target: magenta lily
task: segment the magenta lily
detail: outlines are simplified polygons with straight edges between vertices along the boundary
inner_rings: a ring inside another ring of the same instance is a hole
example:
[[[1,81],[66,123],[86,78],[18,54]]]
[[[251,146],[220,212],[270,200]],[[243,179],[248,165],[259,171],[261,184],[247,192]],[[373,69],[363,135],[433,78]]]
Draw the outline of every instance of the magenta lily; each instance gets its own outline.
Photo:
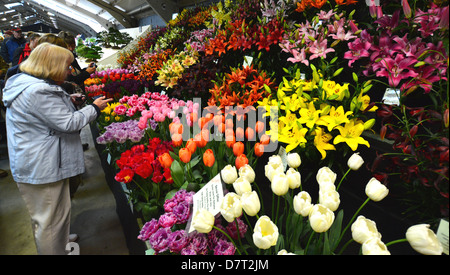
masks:
[[[415,72],[409,67],[417,61],[411,58],[406,58],[402,54],[397,54],[395,59],[388,57],[383,59],[379,62],[380,66],[380,70],[376,71],[376,76],[388,78],[389,84],[392,87],[397,87],[401,80],[411,77],[415,77],[419,74]]]

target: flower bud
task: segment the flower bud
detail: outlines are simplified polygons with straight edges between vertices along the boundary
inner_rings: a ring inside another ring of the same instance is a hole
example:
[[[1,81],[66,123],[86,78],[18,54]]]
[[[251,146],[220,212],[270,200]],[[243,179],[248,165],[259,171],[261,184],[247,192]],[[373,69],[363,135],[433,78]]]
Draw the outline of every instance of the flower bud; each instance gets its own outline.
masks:
[[[221,174],[222,180],[227,184],[232,184],[237,178],[238,177],[236,168],[233,166],[229,164],[222,169]]]
[[[317,204],[312,207],[310,212],[309,215],[309,220],[311,228],[316,232],[319,233],[325,232],[330,228],[334,221],[335,217],[334,213],[328,208],[320,204]]]
[[[298,153],[288,153],[287,158],[287,162],[290,168],[296,168],[300,166],[301,164],[301,159]]]
[[[283,196],[284,195],[288,192],[289,188],[289,183],[287,177],[284,173],[278,173],[274,175],[271,182],[271,188],[273,192],[274,193],[279,196]]]
[[[362,254],[365,255],[391,255],[386,246],[381,240],[380,238],[375,237],[367,240],[362,244]]]
[[[163,168],[170,168],[173,161],[173,160],[169,153],[164,153],[158,157],[158,159],[160,163]]]
[[[248,159],[245,154],[242,154],[238,156],[235,161],[236,168],[239,169],[244,166],[248,164]]]
[[[250,183],[245,177],[238,177],[236,181],[233,183],[233,187],[235,191],[238,195],[241,195],[247,192],[251,192],[252,190]]]
[[[231,192],[228,192],[223,198],[221,202],[220,211],[222,216],[229,222],[233,222],[235,218],[240,217],[242,214],[242,205],[240,200],[240,196],[235,193]]]
[[[190,162],[191,158],[191,153],[189,149],[187,148],[182,148],[179,150],[179,154],[180,160],[185,163],[186,163]]]
[[[428,224],[420,224],[409,227],[406,233],[406,238],[414,250],[424,255],[441,255],[443,251],[442,245],[433,231],[429,229],[430,225]]]
[[[289,252],[286,251],[288,250],[283,249],[281,250],[276,254],[279,255],[296,255],[296,254]]]
[[[265,175],[271,182],[272,180],[274,175],[280,173],[284,173],[284,167],[281,160],[281,157],[277,155],[278,156],[273,156],[269,157],[269,161],[265,166]]]
[[[204,209],[199,209],[195,214],[192,221],[192,225],[195,230],[200,233],[208,233],[211,231],[214,224],[214,216],[208,210]]]
[[[358,154],[360,153],[354,153],[348,160],[347,164],[350,169],[354,170],[354,171],[359,169],[362,165],[364,162],[363,158]]]
[[[293,201],[294,211],[298,214],[304,217],[306,217],[309,215],[310,211],[313,206],[311,203],[311,196],[306,191],[302,191],[294,197]]]
[[[267,249],[272,246],[276,245],[278,238],[279,234],[277,226],[272,222],[268,216],[261,216],[258,220],[255,225],[253,236],[253,241],[256,246],[261,249]]]
[[[241,195],[241,201],[242,207],[246,214],[250,216],[255,216],[260,210],[261,206],[259,198],[255,190],[251,192],[247,192]]]
[[[371,179],[367,184],[365,190],[366,195],[372,200],[376,202],[380,201],[386,197],[387,196],[389,192],[388,188],[376,179],[375,178],[371,178]]]
[[[375,222],[362,216],[358,216],[357,220],[352,224],[351,228],[352,234],[352,238],[357,242],[361,244],[362,244],[366,241],[371,238],[377,238],[381,239],[381,235],[378,231]]]
[[[294,189],[300,187],[301,183],[301,175],[299,172],[292,168],[289,168],[286,174],[289,186],[290,189]]]
[[[215,159],[213,151],[210,149],[208,149],[204,152],[203,157],[203,163],[208,167],[212,167],[214,165],[215,161]]]
[[[253,169],[250,165],[249,166],[248,164],[241,167],[238,172],[239,176],[242,177],[246,178],[250,183],[253,183],[255,179],[255,173]]]

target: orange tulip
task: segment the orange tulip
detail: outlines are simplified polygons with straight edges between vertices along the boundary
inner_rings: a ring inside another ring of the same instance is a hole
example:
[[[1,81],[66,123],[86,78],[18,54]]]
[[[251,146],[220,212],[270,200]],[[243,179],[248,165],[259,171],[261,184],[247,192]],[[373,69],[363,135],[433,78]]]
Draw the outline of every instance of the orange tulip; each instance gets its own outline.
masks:
[[[209,132],[207,136],[205,131],[205,134],[203,131],[199,133],[194,137],[194,140],[198,148],[202,148],[206,146],[208,141],[207,138],[209,138]]]
[[[225,117],[222,115],[216,115],[213,117],[213,121],[214,125],[219,126],[217,125],[221,125],[220,124],[225,122]]]
[[[190,150],[191,154],[194,154],[197,148],[197,145],[193,138],[191,138],[187,141],[186,145],[186,149],[187,148]]]
[[[233,135],[225,135],[226,146],[230,148],[233,148],[234,143],[235,145],[236,140],[235,135],[234,137],[234,133]]]
[[[264,145],[258,142],[256,142],[254,148],[254,152],[257,157],[261,157],[263,155],[264,151]]]
[[[270,143],[270,138],[267,134],[263,134],[260,138],[260,143],[264,145],[266,145]]]
[[[172,143],[174,147],[178,147],[182,145],[182,135],[178,133],[176,133],[171,136],[172,138]]]
[[[191,153],[189,149],[187,148],[181,148],[179,151],[179,156],[181,161],[185,163],[188,163],[191,159]]]
[[[181,123],[175,122],[177,123],[173,122],[169,124],[169,130],[171,134],[176,134],[174,133],[181,134],[183,133],[183,125]]]
[[[248,127],[247,128],[245,131],[245,136],[247,140],[253,140],[255,136],[255,132],[252,128]]]
[[[238,170],[245,165],[248,164],[248,159],[245,154],[243,154],[239,155],[236,159],[235,164],[237,170],[238,168]]]
[[[207,149],[203,155],[203,161],[206,167],[212,167],[214,165],[215,159],[213,151],[211,149]]]
[[[220,133],[225,133],[225,125],[226,124],[222,123],[218,125],[218,129]]]
[[[164,153],[158,157],[158,159],[160,163],[163,168],[170,168],[173,161],[173,160],[169,153]]]
[[[228,118],[228,119],[225,120],[225,122],[226,128],[233,129],[234,125],[233,124],[233,119]]]
[[[244,149],[245,147],[243,142],[237,141],[239,142],[234,143],[232,149],[233,147],[233,152],[235,156],[238,156],[244,153]]]
[[[264,130],[264,123],[260,121],[257,121],[255,125],[255,131],[259,134],[263,132]]]
[[[236,140],[240,140],[238,141],[244,140],[244,129],[242,127],[238,127],[236,130]]]

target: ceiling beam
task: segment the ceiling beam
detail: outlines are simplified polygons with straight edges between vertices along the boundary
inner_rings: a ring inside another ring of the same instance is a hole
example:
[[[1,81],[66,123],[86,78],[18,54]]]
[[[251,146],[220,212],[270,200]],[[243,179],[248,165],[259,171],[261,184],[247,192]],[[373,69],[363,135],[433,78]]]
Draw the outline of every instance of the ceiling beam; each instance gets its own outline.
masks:
[[[126,28],[131,28],[138,27],[138,23],[136,19],[133,17],[109,4],[106,3],[100,0],[87,0],[90,2],[94,4],[103,9],[109,13],[121,24]]]
[[[162,18],[165,23],[168,23],[172,18],[173,13],[177,13],[179,8],[176,2],[172,0],[162,0],[164,1],[158,0],[146,0],[146,1],[153,10]]]

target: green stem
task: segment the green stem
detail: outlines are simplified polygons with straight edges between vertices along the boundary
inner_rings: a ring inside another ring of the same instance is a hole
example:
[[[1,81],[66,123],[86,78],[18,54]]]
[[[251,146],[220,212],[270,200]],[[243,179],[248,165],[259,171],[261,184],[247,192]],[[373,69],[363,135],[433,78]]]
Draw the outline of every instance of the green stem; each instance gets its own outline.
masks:
[[[341,184],[344,179],[351,170],[350,167],[341,179],[336,189],[336,191],[338,191]]]
[[[348,245],[354,241],[355,240],[351,239],[348,241],[347,242],[341,249],[338,254],[339,255],[341,255],[345,249],[346,249]]]
[[[314,230],[311,234],[307,244],[304,251],[305,254],[303,255],[306,255],[308,249],[311,241],[312,241],[313,237],[314,236],[316,232]]]
[[[366,200],[355,213],[352,218],[347,225],[341,234],[339,239],[337,243],[335,249],[341,241],[345,233],[351,225],[355,219],[356,217],[362,209],[370,200],[370,198],[367,198]]]
[[[235,219],[236,229],[237,227],[238,239],[239,243],[241,247],[243,247],[241,239],[239,227],[237,219]],[[244,247],[244,252],[245,252],[247,256],[248,254],[248,253]]]
[[[133,180],[133,181],[141,190],[144,194],[145,196],[146,202],[149,202],[149,195],[141,186],[137,181]]]
[[[386,245],[386,247],[387,247],[391,245],[404,242],[408,242],[409,241],[405,238],[406,239],[400,239],[392,241],[384,245]]]
[[[239,249],[236,245],[232,238],[225,232],[219,228],[215,226],[212,227],[217,230],[226,236],[232,243],[235,247],[239,254],[240,255],[242,255]]]
[[[280,196],[276,196],[278,197],[277,200],[277,204],[276,215],[275,224],[277,224],[278,220],[279,211],[280,201]]]

